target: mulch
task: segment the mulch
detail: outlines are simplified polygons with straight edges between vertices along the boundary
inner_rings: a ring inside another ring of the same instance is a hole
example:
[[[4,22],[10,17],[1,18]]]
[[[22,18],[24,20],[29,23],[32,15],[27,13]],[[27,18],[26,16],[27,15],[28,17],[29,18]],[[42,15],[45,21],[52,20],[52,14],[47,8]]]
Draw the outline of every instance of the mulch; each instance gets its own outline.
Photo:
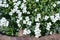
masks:
[[[4,35],[0,35],[0,40],[60,40],[60,34],[55,34],[51,35],[38,38],[26,36],[14,37]]]

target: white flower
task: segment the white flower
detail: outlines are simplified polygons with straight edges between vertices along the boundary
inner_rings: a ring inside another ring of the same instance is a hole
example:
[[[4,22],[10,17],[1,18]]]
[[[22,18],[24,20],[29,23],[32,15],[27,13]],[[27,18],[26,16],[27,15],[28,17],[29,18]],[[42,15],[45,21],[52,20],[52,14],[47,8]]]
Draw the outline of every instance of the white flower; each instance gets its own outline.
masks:
[[[8,4],[0,4],[0,7],[5,7],[5,8],[9,6]]]
[[[2,4],[2,0],[0,0],[0,4]]]
[[[39,21],[39,18],[35,18],[35,21]]]
[[[18,18],[16,22],[19,23],[20,21]]]
[[[29,16],[27,16],[25,17],[26,21],[29,21],[29,19],[30,21]]]
[[[8,26],[9,25],[9,21],[7,21],[5,25],[6,26]]]
[[[22,9],[23,13],[27,13],[27,9],[26,11],[27,7],[25,7]]]
[[[22,9],[27,6],[25,5],[27,4],[22,3],[20,8]]]
[[[21,27],[21,24],[18,23],[18,27]]]
[[[41,35],[41,33],[39,33],[34,36],[37,38],[39,38]]]
[[[57,20],[60,20],[60,14],[58,13],[56,14],[54,15],[56,16],[52,15],[54,16],[50,16],[50,19],[53,20],[51,21],[55,23]]]
[[[23,24],[26,24],[26,20],[23,20]]]
[[[39,28],[40,27],[40,23],[36,23],[36,27]]]
[[[36,2],[39,2],[39,0],[36,0]]]
[[[22,11],[21,13],[18,9],[16,13],[18,14],[18,18],[20,18],[22,15]]]
[[[27,10],[26,4],[22,3],[20,8],[22,9],[23,13],[27,13],[27,12],[26,8]]]
[[[42,31],[38,28],[39,29],[35,29],[34,32],[39,33]]]
[[[46,29],[49,31],[51,29],[47,27]]]
[[[35,35],[35,37],[39,38],[37,37],[41,36],[41,30],[39,29],[40,25],[40,23],[36,23],[35,30],[34,29]]]
[[[4,3],[5,5],[7,0],[4,0],[3,4]]]
[[[37,18],[41,18],[41,14],[39,12],[37,15]]]
[[[57,21],[55,17],[53,16],[55,15],[51,16],[50,15],[50,19],[53,20],[51,21],[55,23]]]
[[[18,1],[16,4],[16,6],[19,6],[21,3],[21,1]]]
[[[57,1],[57,4],[60,4],[60,1]]]
[[[58,20],[60,19],[60,14],[58,13],[56,14],[55,15],[55,19]]]
[[[29,10],[27,13],[28,14],[30,14]]]
[[[7,19],[3,17],[2,18],[0,21],[0,26],[8,26],[9,25],[9,21],[5,20]]]
[[[35,17],[35,21],[39,21],[39,18],[41,18],[41,14],[39,13],[38,12],[36,19]]]
[[[53,7],[56,7],[56,4],[54,2]]]
[[[12,16],[14,14],[11,12],[9,12],[9,15]]]
[[[13,0],[13,2],[16,2],[18,0]]]
[[[5,7],[8,7],[10,5],[6,4]]]
[[[41,37],[41,30],[38,28],[34,30],[35,34],[35,36],[37,39],[40,35]]]
[[[51,27],[50,26],[52,25],[50,21],[48,24],[47,22],[47,25],[46,29],[49,30],[50,30]]]
[[[50,21],[49,23],[46,24],[48,25],[52,25]]]
[[[19,10],[17,10],[16,13],[18,13],[19,16],[23,15],[21,14],[23,13]]]
[[[51,36],[53,33],[51,30],[50,32]]]
[[[46,15],[44,18],[46,20],[48,20],[49,16]]]
[[[31,21],[27,21],[27,25],[31,26],[32,22]]]
[[[19,7],[15,5],[13,9],[13,10],[17,12],[18,8]]]
[[[23,0],[24,4],[26,1],[27,0]]]
[[[32,32],[28,29],[26,27],[23,31],[23,34],[26,35],[31,33]]]
[[[17,18],[20,20],[22,20],[22,17],[19,17],[21,18]]]
[[[34,10],[37,11],[37,9]]]

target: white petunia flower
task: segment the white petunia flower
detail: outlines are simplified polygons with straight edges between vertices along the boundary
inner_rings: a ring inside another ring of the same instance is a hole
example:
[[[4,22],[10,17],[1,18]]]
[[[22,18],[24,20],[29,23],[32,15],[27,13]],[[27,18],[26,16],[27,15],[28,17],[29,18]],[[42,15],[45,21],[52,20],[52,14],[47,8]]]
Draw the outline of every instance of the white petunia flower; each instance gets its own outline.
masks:
[[[55,23],[57,21],[54,16],[55,15],[51,16],[50,15],[50,19],[53,20],[51,21]]]
[[[17,19],[21,20],[24,18],[21,17]]]
[[[60,1],[57,1],[57,4],[60,4]]]
[[[28,14],[30,14],[29,10],[27,13]]]
[[[22,9],[23,13],[27,13],[27,9],[26,11],[27,7],[25,7]]]
[[[2,0],[0,0],[0,4],[2,4]]]
[[[40,27],[40,23],[36,23],[36,28],[39,28]]]
[[[58,13],[56,14],[55,15],[55,19],[58,20],[60,19],[60,14]]]
[[[31,33],[32,32],[28,29],[26,27],[23,31],[23,34],[26,35]]]
[[[46,29],[49,31],[51,29],[47,27]]]
[[[50,32],[51,36],[53,33],[51,30]]]
[[[23,0],[24,4],[26,1],[27,0]]]
[[[6,1],[8,0],[4,0],[4,2],[2,3],[6,4],[7,2]]]
[[[18,27],[21,27],[21,25],[22,24],[18,23]]]
[[[19,6],[21,3],[21,1],[18,1],[15,6]]]
[[[49,16],[46,15],[44,18],[46,20],[48,20]]]
[[[26,20],[23,20],[23,24],[26,24]]]
[[[39,21],[39,19],[37,18],[35,18],[35,21]]]
[[[18,0],[13,0],[13,2],[16,2]]]
[[[27,25],[31,26],[32,22],[33,21],[27,21]]]
[[[26,21],[29,21],[30,20],[29,16],[27,16],[25,17]]]
[[[22,10],[25,6],[26,8],[26,4],[22,3],[20,7]]]
[[[20,21],[21,20],[17,19],[16,23],[19,23]]]
[[[40,35],[41,37],[41,30],[38,28],[34,30],[35,34],[35,36],[37,39]]]
[[[9,25],[9,21],[5,20],[7,19],[3,17],[2,18],[0,21],[0,26],[8,26]]]
[[[53,7],[56,7],[56,4],[54,2]]]
[[[38,33],[34,36],[37,38],[39,38],[41,35],[41,33]]]
[[[12,16],[14,14],[11,12],[9,12],[9,15]]]
[[[52,25],[50,21],[48,24],[47,22],[47,27],[45,28],[49,31],[51,27],[51,26]]]
[[[36,2],[39,2],[39,0],[36,0]]]
[[[41,18],[41,14],[39,14],[41,13],[37,14],[37,18]]]
[[[37,11],[37,9],[34,10]]]

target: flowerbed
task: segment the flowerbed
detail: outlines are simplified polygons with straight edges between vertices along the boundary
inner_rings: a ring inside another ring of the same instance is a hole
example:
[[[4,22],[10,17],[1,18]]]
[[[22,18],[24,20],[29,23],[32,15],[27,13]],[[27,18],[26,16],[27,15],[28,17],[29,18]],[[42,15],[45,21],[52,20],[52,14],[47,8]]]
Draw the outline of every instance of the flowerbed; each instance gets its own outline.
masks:
[[[60,1],[56,0],[0,0],[0,32],[7,35],[16,36],[18,35],[18,32],[21,28],[23,31],[23,33],[24,35],[28,35],[32,36],[32,35],[38,38],[38,37],[52,34],[59,33],[60,33]]]

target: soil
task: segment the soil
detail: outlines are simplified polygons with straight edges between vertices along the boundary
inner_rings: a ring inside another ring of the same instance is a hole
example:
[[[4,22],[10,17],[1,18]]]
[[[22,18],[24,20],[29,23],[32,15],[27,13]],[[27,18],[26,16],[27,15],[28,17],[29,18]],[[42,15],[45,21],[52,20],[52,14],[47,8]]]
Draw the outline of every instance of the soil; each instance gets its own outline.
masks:
[[[0,40],[60,40],[60,34],[55,34],[51,35],[38,38],[26,36],[14,37],[3,35],[0,34]]]

